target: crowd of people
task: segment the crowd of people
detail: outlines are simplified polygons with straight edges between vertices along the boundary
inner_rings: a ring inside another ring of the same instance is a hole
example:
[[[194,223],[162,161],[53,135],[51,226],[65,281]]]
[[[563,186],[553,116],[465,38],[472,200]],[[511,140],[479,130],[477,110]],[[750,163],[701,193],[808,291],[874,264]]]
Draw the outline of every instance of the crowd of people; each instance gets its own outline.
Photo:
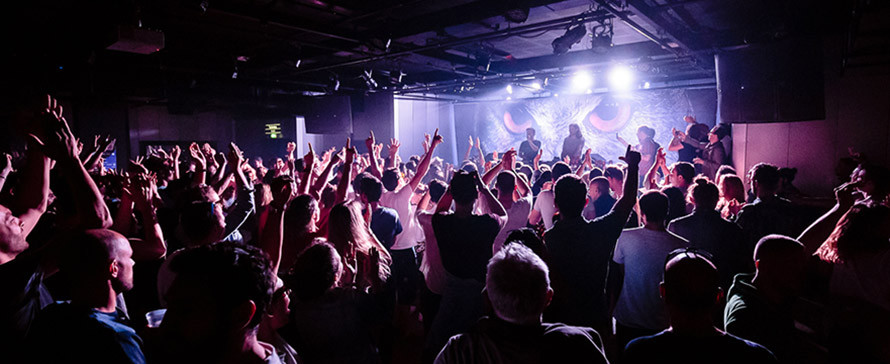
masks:
[[[835,206],[811,222],[796,201],[792,170],[760,162],[742,176],[726,164],[723,127],[708,128],[692,119],[686,132],[675,131],[667,152],[680,152],[682,161],[667,166],[664,149],[652,141],[652,128],[639,128],[640,145],[629,145],[617,164],[596,164],[575,129],[565,141],[563,161],[541,163],[541,145],[531,129],[521,146],[485,157],[476,139],[481,161],[466,160],[455,167],[434,155],[444,140],[437,130],[422,141],[424,154],[401,159],[398,139],[379,144],[372,132],[361,149],[348,138],[343,147],[296,157],[293,143],[267,168],[261,158],[248,159],[235,143],[218,152],[208,144],[152,149],[120,170],[106,170],[101,160],[115,140],[95,137],[91,146],[73,134],[57,101],[48,95],[44,106],[18,108],[13,121],[26,126],[27,150],[0,158],[0,342],[2,362],[171,363],[609,363],[800,363],[890,363],[890,206],[890,173],[857,155],[841,163]],[[424,338],[406,360],[404,337],[416,322]]]

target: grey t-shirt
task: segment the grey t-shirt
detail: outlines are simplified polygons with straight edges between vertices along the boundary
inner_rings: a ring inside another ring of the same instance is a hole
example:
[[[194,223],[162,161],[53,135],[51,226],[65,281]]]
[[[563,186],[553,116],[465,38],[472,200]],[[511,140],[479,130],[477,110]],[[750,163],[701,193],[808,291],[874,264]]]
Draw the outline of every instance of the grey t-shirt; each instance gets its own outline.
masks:
[[[620,324],[636,328],[655,330],[661,330],[667,328],[669,323],[667,313],[659,294],[658,286],[662,278],[665,259],[671,251],[688,246],[688,241],[668,231],[659,231],[642,228],[625,229],[618,240],[613,257],[613,261],[624,266],[624,278],[621,292],[613,315]]]

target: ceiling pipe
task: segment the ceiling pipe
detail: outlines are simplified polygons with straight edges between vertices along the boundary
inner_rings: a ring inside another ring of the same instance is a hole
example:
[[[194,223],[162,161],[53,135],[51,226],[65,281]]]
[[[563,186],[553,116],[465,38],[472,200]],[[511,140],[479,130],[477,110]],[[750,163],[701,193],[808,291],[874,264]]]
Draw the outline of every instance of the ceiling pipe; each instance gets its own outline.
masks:
[[[301,74],[363,64],[380,60],[413,54],[419,52],[453,47],[465,44],[482,41],[541,31],[577,23],[582,23],[614,17],[607,12],[599,11],[595,12],[588,12],[578,15],[551,20],[519,27],[505,29],[473,36],[409,49],[401,51],[394,52],[323,66],[298,71],[294,74]]]
[[[621,11],[612,6],[607,0],[595,0],[602,10],[603,9],[622,20],[622,22],[651,41],[659,45],[679,57],[684,56],[690,51],[687,49],[681,50],[671,47],[666,41],[655,34],[647,30],[639,24],[629,18],[626,12]]]

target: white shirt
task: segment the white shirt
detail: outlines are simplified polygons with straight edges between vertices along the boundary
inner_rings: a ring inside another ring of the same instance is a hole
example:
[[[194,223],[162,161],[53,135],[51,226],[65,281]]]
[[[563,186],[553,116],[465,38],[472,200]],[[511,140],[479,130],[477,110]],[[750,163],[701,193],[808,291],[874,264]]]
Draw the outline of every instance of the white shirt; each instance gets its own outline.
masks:
[[[527,196],[521,198],[513,203],[511,207],[507,211],[507,221],[495,239],[493,246],[493,254],[496,254],[504,245],[509,234],[514,230],[522,228],[526,226],[528,221],[528,216],[530,212],[532,204],[531,196]]]
[[[544,222],[545,229],[550,229],[553,225],[553,217],[556,212],[556,208],[554,200],[554,194],[552,190],[540,192],[538,195],[534,205],[534,210],[539,211]]]
[[[394,209],[398,215],[403,231],[395,237],[395,241],[390,250],[401,250],[413,248],[419,241],[423,240],[422,232],[418,225],[414,215],[415,207],[410,204],[413,191],[409,185],[404,185],[393,191],[384,192],[380,199],[380,205]]]

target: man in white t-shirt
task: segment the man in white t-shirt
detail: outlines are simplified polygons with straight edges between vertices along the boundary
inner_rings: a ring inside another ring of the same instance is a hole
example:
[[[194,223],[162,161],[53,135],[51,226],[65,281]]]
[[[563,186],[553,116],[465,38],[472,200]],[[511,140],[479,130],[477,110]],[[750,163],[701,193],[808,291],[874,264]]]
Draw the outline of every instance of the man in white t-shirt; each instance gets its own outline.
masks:
[[[553,217],[557,211],[554,199],[553,189],[540,192],[537,197],[533,208],[528,217],[529,222],[533,225],[537,225],[543,219],[545,229],[549,230],[553,225]],[[557,162],[551,170],[552,181],[554,185],[558,179],[565,175],[573,172],[567,163],[561,162]]]
[[[418,270],[417,255],[415,249],[417,243],[423,240],[423,232],[417,221],[415,214],[415,207],[410,204],[415,190],[428,171],[433,153],[438,145],[442,143],[443,139],[438,133],[438,128],[431,140],[430,146],[418,165],[416,173],[407,184],[401,184],[401,179],[397,169],[389,169],[383,172],[382,182],[387,191],[380,198],[381,205],[396,210],[403,227],[403,232],[395,237],[395,241],[389,252],[393,260],[391,269],[397,292],[398,303],[402,305],[411,305],[416,297],[418,279],[420,275]],[[394,142],[391,146],[391,155],[394,145],[397,152],[398,143]],[[392,154],[390,158],[396,158]]]
[[[621,288],[613,314],[616,321],[616,335],[619,347],[623,348],[629,341],[637,337],[652,335],[669,327],[669,317],[659,293],[658,286],[662,279],[664,263],[667,256],[671,251],[687,247],[688,241],[666,230],[665,223],[669,204],[667,196],[658,191],[651,191],[641,196],[639,203],[644,223],[643,227],[624,230],[620,236],[614,251],[613,259],[620,267],[617,271],[619,279],[614,282],[622,281]]]
[[[490,169],[483,177],[483,181],[487,187],[496,175],[495,185],[499,200],[507,212],[507,221],[495,239],[493,246],[493,254],[497,253],[504,245],[506,239],[511,231],[525,227],[527,223],[532,204],[530,193],[530,188],[525,180],[517,176],[514,170],[516,154],[515,150],[511,149],[505,153],[502,161]]]

